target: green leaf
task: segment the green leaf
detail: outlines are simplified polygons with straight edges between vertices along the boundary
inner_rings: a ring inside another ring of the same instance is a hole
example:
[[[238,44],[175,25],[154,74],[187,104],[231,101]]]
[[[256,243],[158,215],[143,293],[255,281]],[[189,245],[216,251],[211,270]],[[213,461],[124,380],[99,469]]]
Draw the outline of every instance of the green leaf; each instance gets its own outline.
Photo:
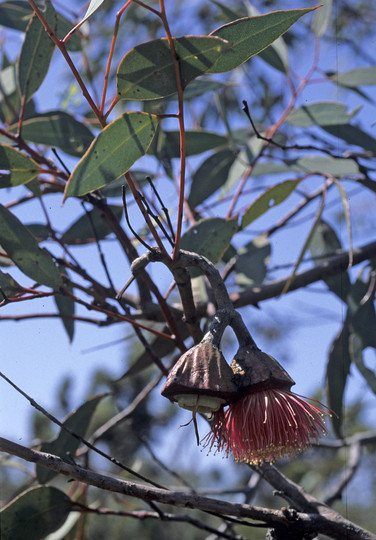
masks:
[[[328,223],[323,220],[320,220],[311,240],[309,247],[311,254],[314,258],[314,265],[320,265],[329,260],[333,256],[343,251],[341,244],[334,230]],[[351,285],[348,273],[345,271],[338,275],[326,278],[324,280],[329,289],[343,301],[345,302],[350,292]]]
[[[350,145],[354,145],[376,154],[376,139],[372,137],[367,133],[355,126],[348,124],[338,125],[325,126],[323,129],[330,134],[335,137],[340,138]]]
[[[90,130],[82,123],[76,120],[73,116],[61,111],[50,111],[28,119],[23,122],[22,127],[22,139],[51,147],[57,147],[68,154],[78,157],[81,157],[88,148],[94,137]],[[17,132],[17,126],[12,126],[9,131]]]
[[[15,30],[22,31],[26,30],[28,24],[33,13],[33,11],[29,4],[25,1],[10,0],[12,1],[5,1],[0,4],[0,17],[1,25]]]
[[[162,98],[177,92],[174,64],[167,39],[163,38],[142,44],[129,51],[123,58],[118,68],[117,77],[117,93],[118,99],[137,100],[146,100]],[[183,89],[194,79],[208,71],[220,56],[229,44],[221,39],[213,37],[186,36],[174,40],[174,45],[179,62],[181,81]]]
[[[25,31],[34,12],[28,2],[23,0],[12,0],[3,2],[0,5],[0,17],[1,25],[20,31]],[[71,29],[72,25],[68,20],[59,13],[57,13],[57,35],[60,39],[64,38],[67,33]],[[66,45],[69,51],[74,52],[81,50],[81,40],[77,32],[69,39]]]
[[[263,50],[284,33],[303,15],[317,8],[313,8],[282,11],[278,11],[254,17],[242,18],[227,24],[213,31],[210,35],[218,37],[231,43],[231,45],[223,54],[213,67],[206,72],[211,73],[219,73],[233,70],[253,56],[257,54]]]
[[[351,359],[349,352],[349,330],[346,321],[340,333],[336,337],[333,342],[330,349],[326,373],[328,406],[334,413],[331,418],[334,431],[338,438],[342,438],[342,428],[344,412],[343,409],[343,399],[347,378],[350,372]]]
[[[125,113],[107,126],[96,138],[75,168],[67,184],[64,197],[80,196],[107,185],[127,172],[134,162],[144,155],[151,143],[156,131],[159,119],[154,115],[138,112]]]
[[[313,21],[313,31],[317,39],[320,39],[325,33],[329,24],[331,15],[332,7],[332,0],[324,0],[322,5],[315,14]]]
[[[284,73],[287,73],[288,63],[288,55],[287,48],[282,38],[280,37],[275,40],[271,45],[259,53],[259,57],[274,68]],[[217,5],[228,19],[230,21],[234,21],[245,16],[232,10],[220,2],[214,1],[213,3]],[[253,5],[247,4],[247,14],[253,17],[255,16],[259,16],[260,14]]]
[[[376,85],[376,66],[370,66],[372,67],[358,68],[350,70],[340,73],[331,74],[327,77],[335,82],[335,83],[348,88],[356,88],[363,85]]]
[[[252,222],[272,208],[280,204],[292,194],[301,180],[287,180],[268,189],[260,196],[248,207],[243,215],[241,223],[242,230]]]
[[[350,337],[350,355],[352,360],[355,364],[359,371],[366,381],[370,389],[376,394],[376,373],[374,372],[364,364],[363,353],[364,346],[361,337],[357,334],[352,334]]]
[[[22,286],[21,286],[8,274],[0,271],[0,288],[3,293],[8,297],[13,297],[16,293],[24,291]],[[0,302],[4,299],[0,291]],[[1,252],[1,245],[0,250]]]
[[[9,172],[8,174],[1,172],[0,175],[0,188],[17,186],[29,182],[38,176],[41,169],[37,163],[17,150],[4,144],[0,144],[0,170]]]
[[[77,435],[81,437],[85,437],[94,413],[100,400],[108,394],[101,394],[87,401],[68,416],[62,424]],[[72,460],[78,447],[81,443],[78,439],[63,429],[61,429],[57,438],[50,442],[43,443],[40,450],[44,452],[59,456],[63,459]],[[59,473],[43,467],[38,464],[36,468],[38,481],[42,484],[47,483]]]
[[[188,131],[185,132],[186,140],[186,156],[196,155],[221,146],[227,145],[228,141],[227,137],[211,132],[202,130],[200,131],[196,130]],[[158,157],[161,156],[171,159],[180,157],[180,135],[179,131],[161,131],[154,140],[147,153]]]
[[[193,176],[190,192],[188,198],[189,205],[193,208],[204,202],[208,198],[226,182],[230,168],[234,161],[235,155],[233,151],[229,150],[222,150],[208,157],[200,166]]]
[[[1,536],[2,540],[23,540],[27,537],[28,540],[41,540],[51,533],[56,530],[64,523],[71,509],[72,504],[68,496],[61,491],[53,487],[45,487],[37,486],[23,492],[2,509],[0,513],[1,527]]]
[[[347,106],[341,103],[335,102],[317,102],[293,109],[286,119],[286,121],[293,125],[304,127],[316,125],[324,126],[333,125],[345,124],[349,123],[357,111],[350,114],[347,113]]]
[[[86,12],[83,18],[80,22],[81,24],[87,20],[100,6],[104,1],[105,0],[91,0]]]
[[[69,297],[63,294],[58,294],[54,296],[55,302],[59,312],[64,327],[67,333],[70,342],[73,341],[75,325],[75,321],[71,318],[75,313],[75,302]],[[74,290],[68,286],[64,286],[71,292]],[[65,269],[62,267],[61,272],[63,273]]]
[[[237,218],[226,219],[220,218],[207,218],[199,221],[194,225],[189,228],[181,238],[181,249],[194,252],[204,256],[215,264],[220,260],[230,244],[232,238],[238,230]],[[195,268],[190,270],[191,277],[197,277],[201,272]]]
[[[71,225],[61,238],[61,241],[66,244],[77,244],[90,243],[104,238],[113,231],[112,230],[104,219],[102,213],[99,209],[96,208],[85,213],[76,221]],[[113,212],[118,221],[120,221],[123,213],[123,207],[121,206],[109,205],[109,209]]]
[[[261,285],[265,278],[267,270],[267,265],[269,261],[271,253],[271,245],[266,235],[260,235],[240,249],[238,250],[237,254],[235,267],[236,275],[235,281],[242,289],[254,286]]]
[[[344,158],[340,158],[338,159],[330,157],[314,156],[307,156],[296,160],[291,161],[286,160],[287,165],[289,170],[294,170],[298,172],[307,173],[313,172],[318,173],[327,173],[337,177],[345,177],[359,174],[359,167],[354,161]],[[257,170],[257,164],[255,168]]]
[[[371,271],[368,279],[363,280],[363,275],[366,269],[362,268],[355,282],[352,286],[350,293],[347,298],[348,308],[347,316],[351,330],[359,336],[362,340],[363,348],[370,347],[376,348],[376,332],[374,331],[376,327],[376,318],[374,301],[375,293],[373,286],[373,277]]]
[[[19,268],[23,272],[32,279],[39,283],[58,290],[62,284],[60,274],[49,253],[39,247],[36,239],[24,225],[6,208],[0,205],[0,243],[10,257]]]
[[[55,45],[48,35],[38,17],[34,13],[27,28],[18,63],[18,77],[21,95],[27,102],[41,85],[48,71]],[[57,17],[50,1],[46,2],[46,9],[43,14],[51,29],[56,32],[57,28]]]
[[[122,176],[115,181],[105,187],[101,188],[101,194],[106,197],[110,198],[115,197],[122,197],[122,187],[125,186],[126,194],[127,196],[130,192],[130,191],[126,181]],[[151,172],[142,170],[132,170],[132,174],[140,186],[141,187],[148,184],[146,177],[148,177],[153,181],[154,176]]]

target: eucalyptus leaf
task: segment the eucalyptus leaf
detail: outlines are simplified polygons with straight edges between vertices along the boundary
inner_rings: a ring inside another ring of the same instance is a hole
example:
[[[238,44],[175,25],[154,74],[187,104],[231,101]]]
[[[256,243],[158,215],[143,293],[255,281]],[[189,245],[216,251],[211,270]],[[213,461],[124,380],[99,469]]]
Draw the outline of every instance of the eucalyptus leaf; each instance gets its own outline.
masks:
[[[55,45],[48,35],[38,17],[34,13],[26,30],[25,38],[22,46],[18,64],[18,77],[21,94],[26,102],[28,101],[41,85],[48,71]],[[51,2],[47,2],[45,11],[42,13],[45,19],[53,31],[57,32],[57,17]]]
[[[357,111],[351,114],[347,114],[347,106],[341,103],[335,102],[328,102],[325,101],[321,102],[312,103],[293,109],[287,117],[286,121],[293,125],[296,125],[302,127],[307,127],[315,125],[323,126],[345,124],[349,123]]]
[[[350,334],[346,320],[343,328],[333,341],[330,349],[326,372],[326,384],[328,407],[335,413],[331,416],[331,420],[335,434],[338,438],[342,438],[343,434],[342,429],[344,414],[344,410],[343,399],[348,376],[350,371],[351,360],[349,352],[349,338]]]
[[[280,204],[292,194],[301,180],[297,179],[298,180],[287,180],[268,189],[253,202],[246,210],[242,217],[241,226],[243,228],[247,227],[252,222],[272,208]]]
[[[356,126],[348,124],[343,124],[341,125],[332,125],[323,127],[324,130],[336,138],[340,138],[350,145],[354,145],[362,148],[367,151],[369,151],[376,156],[376,139],[372,137],[366,132]]]
[[[122,115],[107,126],[96,138],[75,168],[67,184],[65,191],[65,198],[75,196],[81,196],[109,184],[127,172],[134,162],[146,153],[157,129],[158,120],[155,115],[139,112],[130,112]]]
[[[230,244],[232,238],[238,230],[238,224],[236,218],[227,219],[214,217],[200,220],[194,225],[189,228],[181,238],[181,249],[194,252],[204,256],[215,264],[220,260]],[[197,277],[200,273],[199,269],[193,268],[190,271],[191,277]]]
[[[234,161],[235,155],[233,151],[226,149],[228,150],[223,150],[209,156],[200,166],[193,176],[190,192],[188,198],[189,205],[193,208],[204,202],[226,182],[230,168]]]
[[[334,81],[335,83],[348,88],[356,88],[363,85],[376,85],[376,66],[371,66],[369,67],[359,68],[353,69],[343,72],[332,74],[328,74],[328,78]]]
[[[17,293],[23,291],[23,287],[16,282],[13,277],[6,273],[0,272],[0,301],[4,300],[2,293],[3,293],[8,297],[12,297]],[[1,252],[1,245],[0,250]]]
[[[59,148],[66,153],[77,157],[81,157],[95,137],[83,123],[78,121],[72,116],[62,111],[50,111],[27,119],[22,123],[22,136],[24,140]],[[17,125],[9,130],[16,133]]]
[[[32,279],[53,289],[59,289],[62,284],[59,271],[48,252],[40,248],[36,239],[26,227],[6,208],[0,205],[0,242],[3,247],[9,256],[19,268],[23,272]]]
[[[320,39],[325,33],[328,27],[330,20],[332,9],[332,0],[324,0],[322,6],[316,11],[313,21],[313,25],[312,23],[314,33],[317,39]]]
[[[263,50],[284,33],[301,17],[307,13],[313,11],[316,7],[312,8],[272,12],[264,15],[252,17],[245,17],[229,23],[213,31],[210,35],[218,37],[231,43],[231,47],[226,50],[220,58],[207,73],[218,73],[230,71],[242,64],[250,58]]]
[[[12,187],[25,184],[37,177],[41,170],[38,164],[33,160],[21,152],[5,144],[0,144],[0,170],[8,172],[4,172],[0,173],[0,188],[8,187]]]
[[[267,265],[269,261],[271,253],[271,245],[266,235],[260,235],[238,250],[236,257],[235,271],[236,273],[236,282],[242,289],[250,287],[261,285],[265,278],[267,270]]]
[[[113,232],[104,219],[102,213],[99,209],[95,208],[94,209],[85,213],[76,220],[64,233],[61,238],[61,241],[65,244],[69,244],[78,245],[87,243],[91,243],[97,240],[101,240]],[[118,221],[120,221],[123,213],[123,206],[109,205],[109,208],[113,213]]]
[[[85,437],[91,421],[99,402],[108,394],[101,394],[87,401],[68,416],[63,423],[64,426],[77,435],[81,437]],[[62,428],[57,438],[50,442],[44,442],[41,446],[40,451],[53,454],[65,459],[72,460],[77,449],[81,443],[79,439],[73,436]],[[48,482],[59,473],[41,466],[38,464],[36,468],[38,481],[43,485]]]
[[[2,540],[23,540],[27,537],[28,540],[42,540],[50,533],[58,529],[65,521],[71,509],[72,504],[68,496],[63,492],[53,487],[37,486],[23,492],[14,499],[2,509],[0,513],[1,527],[1,536]]]
[[[118,99],[137,100],[146,100],[162,98],[177,92],[175,69],[172,55],[167,38],[163,38],[139,45],[126,54],[119,65],[117,75],[117,93]],[[226,41],[215,37],[185,36],[174,40],[174,46],[179,63],[181,82],[183,89],[193,80],[208,71],[218,59],[223,52],[229,45]]]

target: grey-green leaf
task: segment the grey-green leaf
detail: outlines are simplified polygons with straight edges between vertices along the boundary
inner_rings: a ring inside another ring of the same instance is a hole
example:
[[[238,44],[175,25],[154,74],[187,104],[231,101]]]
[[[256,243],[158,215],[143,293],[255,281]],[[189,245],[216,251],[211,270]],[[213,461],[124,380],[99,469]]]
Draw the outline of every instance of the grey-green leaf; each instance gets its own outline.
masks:
[[[297,179],[298,180],[287,180],[268,189],[260,196],[248,207],[243,215],[241,223],[241,227],[244,228],[271,208],[280,204],[292,194],[301,180]]]
[[[59,271],[48,252],[40,248],[36,239],[24,225],[4,206],[0,205],[0,242],[3,247],[9,256],[20,269],[23,272],[32,279],[39,283],[58,290],[62,284]]]
[[[90,130],[82,123],[78,121],[72,116],[62,111],[50,111],[28,119],[23,122],[22,127],[22,136],[24,140],[59,148],[66,153],[77,157],[81,157],[87,149],[94,138]],[[17,126],[10,130],[14,132],[17,130]]]
[[[347,106],[341,103],[335,102],[316,102],[293,109],[285,120],[291,124],[303,127],[307,127],[315,125],[325,126],[332,125],[345,124],[349,123],[357,111],[350,114],[347,113]]]
[[[198,253],[206,257],[215,264],[220,260],[230,244],[232,238],[238,230],[237,218],[226,219],[222,218],[207,218],[199,221],[188,229],[182,237],[181,242],[181,249]],[[195,267],[189,270],[192,277],[195,277],[201,273]]]
[[[37,486],[23,492],[2,509],[0,514],[1,526],[1,540],[37,540],[41,540],[61,526],[67,518],[72,506],[70,499],[65,493],[53,487]]]
[[[335,83],[348,88],[356,88],[363,85],[376,85],[376,66],[371,66],[369,67],[359,68],[353,69],[340,73],[330,74],[328,78],[334,81]]]
[[[340,125],[336,125],[326,126],[323,129],[330,134],[335,137],[343,139],[346,143],[360,147],[367,151],[369,151],[375,155],[376,155],[376,139],[372,137],[367,133],[356,126],[348,124],[344,124]]]
[[[64,426],[77,435],[81,437],[85,437],[94,413],[100,401],[106,394],[101,394],[87,401],[77,409],[69,415],[63,423]],[[74,458],[75,453],[81,442],[62,428],[57,438],[50,442],[43,443],[41,447],[41,451],[53,454],[68,460]],[[39,465],[36,468],[38,481],[43,484],[49,481],[59,473],[45,468]]]
[[[333,342],[330,349],[326,373],[328,406],[334,413],[331,418],[333,428],[337,437],[341,439],[343,435],[342,428],[344,411],[343,402],[344,393],[347,380],[350,370],[351,360],[349,352],[349,330],[346,321],[341,331],[336,337]]]
[[[143,100],[158,99],[176,93],[177,89],[174,63],[167,39],[163,38],[142,44],[137,46],[126,54],[119,65],[117,75],[117,94],[119,99],[136,100]],[[185,36],[174,40],[174,45],[179,62],[181,82],[183,89],[187,86],[189,82],[208,71],[217,60],[229,44],[221,39],[213,37]]]
[[[278,11],[259,16],[242,18],[227,24],[213,31],[210,35],[219,37],[231,43],[231,47],[226,50],[212,68],[208,70],[208,73],[218,73],[230,71],[242,64],[250,58],[263,50],[279,37],[287,31],[300,17],[317,8],[312,8],[282,11]]]
[[[4,144],[0,144],[0,170],[8,172],[0,173],[0,188],[17,186],[29,182],[38,176],[40,169],[39,165],[30,158],[14,148]]]
[[[107,185],[127,172],[134,162],[146,153],[151,143],[157,129],[158,119],[155,115],[139,112],[125,113],[111,123],[99,134],[75,168],[67,184],[65,192],[65,198],[73,196],[80,196]]]
[[[310,243],[309,248],[314,260],[315,265],[319,265],[322,264],[342,250],[341,244],[333,228],[328,223],[321,219],[316,228]],[[342,301],[346,302],[347,297],[350,291],[351,283],[347,272],[344,272],[336,276],[329,277],[324,280],[330,290],[339,297]]]
[[[260,235],[240,249],[237,253],[235,268],[236,274],[236,283],[242,288],[246,288],[259,285],[264,281],[271,252],[271,247],[267,236]]]
[[[101,240],[111,233],[112,231],[107,223],[104,219],[102,213],[96,208],[84,214],[69,227],[67,231],[66,230],[61,238],[61,242],[68,244],[78,244],[91,243],[97,240]],[[123,210],[122,206],[109,205],[109,208],[113,213],[119,222],[122,216]]]
[[[318,10],[315,14],[313,21],[313,30],[315,35],[317,39],[320,39],[325,33],[329,24],[331,15],[332,7],[332,0],[323,0],[323,5]]]
[[[190,192],[188,198],[189,205],[193,208],[202,203],[216,191],[226,182],[230,168],[234,161],[235,155],[233,151],[226,149],[228,150],[223,150],[209,156],[200,166],[193,176]]]
[[[23,288],[13,279],[13,277],[6,273],[0,272],[0,301],[4,300],[2,292],[7,296],[5,297],[10,297],[14,296],[18,292],[22,292]],[[1,252],[1,245],[0,250]]]
[[[48,71],[54,48],[54,44],[48,35],[38,17],[34,13],[26,31],[25,38],[22,46],[18,64],[18,76],[21,95],[27,102],[41,85]],[[46,2],[46,9],[43,14],[51,29],[56,32],[57,30],[57,17],[50,1]]]

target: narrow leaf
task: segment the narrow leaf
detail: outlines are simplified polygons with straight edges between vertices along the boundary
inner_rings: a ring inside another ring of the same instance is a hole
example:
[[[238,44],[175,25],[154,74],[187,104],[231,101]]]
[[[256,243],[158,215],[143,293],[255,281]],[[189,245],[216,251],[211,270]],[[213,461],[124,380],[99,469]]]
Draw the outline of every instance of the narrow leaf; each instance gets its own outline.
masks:
[[[4,293],[8,297],[13,297],[17,293],[23,291],[23,287],[18,284],[13,278],[13,277],[6,273],[0,272],[0,301],[4,300],[3,295]],[[1,252],[1,245],[0,250]]]
[[[268,189],[248,207],[243,215],[241,223],[242,230],[252,222],[272,208],[280,204],[292,194],[301,180],[297,179],[298,180],[287,180]]]
[[[5,144],[0,144],[0,170],[5,172],[0,172],[0,188],[17,186],[29,182],[38,176],[40,169],[39,165],[21,152]]]
[[[362,148],[367,151],[369,151],[376,155],[376,139],[372,137],[367,133],[362,130],[356,126],[348,124],[343,124],[341,125],[337,125],[325,126],[323,129],[330,134],[336,138],[340,138],[350,145],[354,145]]]
[[[69,415],[62,424],[78,436],[85,437],[91,420],[99,402],[106,394],[101,394],[87,401],[77,409]],[[41,447],[41,451],[53,454],[65,459],[73,458],[77,449],[81,443],[78,439],[63,429],[60,432],[56,439],[50,442],[43,443]],[[59,473],[45,468],[39,465],[36,466],[38,480],[42,485],[54,478]]]
[[[74,170],[67,184],[64,197],[79,196],[83,195],[108,184],[115,180],[127,172],[134,162],[144,155],[151,143],[156,131],[158,121],[157,116],[140,112],[125,113],[106,127],[93,142]]]
[[[0,205],[0,242],[3,247],[9,256],[19,268],[23,272],[32,279],[39,283],[43,284],[54,289],[59,289],[62,283],[59,272],[48,252],[40,248],[36,239],[24,225],[6,208]]]
[[[281,296],[287,292],[291,284],[294,279],[298,269],[309,246],[311,242],[313,236],[317,227],[320,222],[321,216],[324,209],[325,203],[325,191],[322,197],[321,203],[316,214],[314,221],[311,227],[308,235],[301,250],[297,260],[294,266],[293,271],[291,275],[287,281],[281,293]]]
[[[267,265],[269,261],[271,253],[271,247],[267,236],[260,235],[240,249],[237,253],[235,266],[236,276],[236,283],[242,288],[246,288],[254,286],[261,285],[265,278],[267,269]]]
[[[357,334],[352,334],[350,337],[350,356],[352,360],[367,383],[370,389],[376,394],[376,373],[374,372],[364,364],[363,354],[363,350],[364,346],[361,337]]]
[[[69,297],[65,295],[61,294],[54,295],[55,302],[59,312],[64,327],[68,336],[70,342],[72,342],[74,336],[75,322],[72,317],[75,313],[75,302]],[[64,286],[71,292],[72,292],[72,288],[68,286]],[[61,272],[63,273],[64,268]]]
[[[65,493],[53,487],[45,487],[37,486],[23,492],[2,509],[0,513],[1,527],[1,536],[2,540],[23,540],[27,537],[28,540],[40,540],[59,528],[67,518],[72,506],[70,499]]]
[[[331,125],[348,124],[353,117],[357,110],[351,114],[347,114],[347,106],[341,103],[335,102],[317,102],[293,109],[286,119],[290,124],[305,127],[316,125],[324,126]]]
[[[111,229],[103,218],[102,213],[96,208],[84,214],[71,225],[61,238],[61,241],[66,244],[79,244],[90,243],[104,238],[113,231]],[[123,213],[123,207],[121,206],[109,205],[109,209],[113,212],[116,218],[120,221]]]
[[[346,71],[341,73],[329,74],[328,78],[333,80],[337,84],[350,88],[356,88],[363,85],[376,85],[376,66],[370,66],[372,67],[358,68]]]
[[[226,182],[230,168],[234,161],[235,155],[233,151],[226,149],[211,155],[203,162],[193,176],[190,192],[188,198],[189,205],[193,208],[202,203],[216,191]]]
[[[333,228],[328,223],[323,220],[320,220],[311,239],[309,247],[311,253],[314,258],[314,264],[319,265],[329,260],[331,256],[337,255],[339,251],[343,251],[342,246]],[[343,271],[340,275],[329,277],[324,280],[329,289],[343,301],[345,302],[350,292],[351,285],[348,273]]]
[[[79,157],[85,152],[94,138],[90,130],[82,123],[76,120],[73,116],[61,111],[50,111],[28,119],[23,122],[22,127],[22,139],[51,147],[57,147],[68,154]],[[16,125],[9,130],[16,133],[17,129]]]
[[[212,132],[201,130],[187,130],[185,134],[186,138],[186,156],[196,155],[218,147],[227,145],[228,141],[227,137]],[[180,135],[179,131],[163,131],[157,138],[156,136],[147,153],[159,157],[161,153],[159,148],[163,147],[163,156],[171,159],[180,157]]]
[[[100,6],[104,1],[105,0],[91,0],[86,12],[83,18],[80,22],[80,25],[88,19]]]
[[[330,349],[326,373],[328,407],[335,413],[331,418],[333,428],[337,437],[342,439],[342,428],[344,412],[343,409],[343,399],[347,378],[350,372],[351,359],[349,352],[349,331],[346,321],[339,335],[334,340]]]
[[[215,264],[220,260],[230,244],[232,237],[238,230],[237,219],[210,218],[200,220],[194,225],[190,227],[182,237],[181,244],[182,249],[198,253],[206,257]],[[200,271],[193,267],[190,271],[192,277],[200,276]]]
[[[218,37],[231,43],[231,45],[207,73],[219,73],[233,70],[253,56],[257,54],[263,50],[284,33],[302,16],[317,8],[317,6],[313,8],[282,11],[278,11],[254,17],[242,18],[227,24],[213,31],[210,35]]]
[[[11,0],[0,3],[0,17],[1,25],[16,30],[21,31],[25,31],[28,24],[33,13],[33,10],[27,2],[17,2]]]
[[[162,98],[177,92],[175,69],[170,48],[167,39],[163,38],[139,45],[126,54],[119,65],[117,75],[117,91],[118,99],[137,100],[146,100]],[[207,72],[217,60],[229,44],[221,39],[214,37],[186,36],[174,40],[174,44],[179,63],[181,81],[183,89],[187,86],[190,81]]]
[[[27,102],[41,85],[48,71],[54,48],[54,43],[49,37],[38,17],[34,13],[30,22],[27,28],[19,59],[18,68],[18,76],[21,95]],[[42,13],[50,27],[56,32],[57,28],[57,17],[50,1],[46,2],[46,10]]]
[[[329,24],[331,15],[332,7],[332,0],[323,0],[323,5],[318,10],[315,14],[313,21],[313,31],[317,39],[320,39],[325,33]]]

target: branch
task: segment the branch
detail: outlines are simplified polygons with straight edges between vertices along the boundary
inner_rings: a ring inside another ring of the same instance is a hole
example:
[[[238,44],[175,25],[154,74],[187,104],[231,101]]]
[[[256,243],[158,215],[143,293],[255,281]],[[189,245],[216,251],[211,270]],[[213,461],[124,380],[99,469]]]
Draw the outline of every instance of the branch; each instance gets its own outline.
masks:
[[[332,538],[340,540],[376,540],[376,535],[352,523],[330,509],[325,515],[317,513],[295,513],[292,518],[289,512],[234,503],[208,498],[197,495],[146,486],[93,472],[80,466],[71,464],[54,455],[30,449],[0,437],[0,451],[12,454],[30,462],[36,463],[54,471],[84,483],[107,491],[119,493],[149,502],[157,502],[179,507],[192,508],[207,512],[216,512],[226,516],[233,516],[252,519],[266,524],[271,527],[282,527],[287,530],[293,531],[324,533]]]

